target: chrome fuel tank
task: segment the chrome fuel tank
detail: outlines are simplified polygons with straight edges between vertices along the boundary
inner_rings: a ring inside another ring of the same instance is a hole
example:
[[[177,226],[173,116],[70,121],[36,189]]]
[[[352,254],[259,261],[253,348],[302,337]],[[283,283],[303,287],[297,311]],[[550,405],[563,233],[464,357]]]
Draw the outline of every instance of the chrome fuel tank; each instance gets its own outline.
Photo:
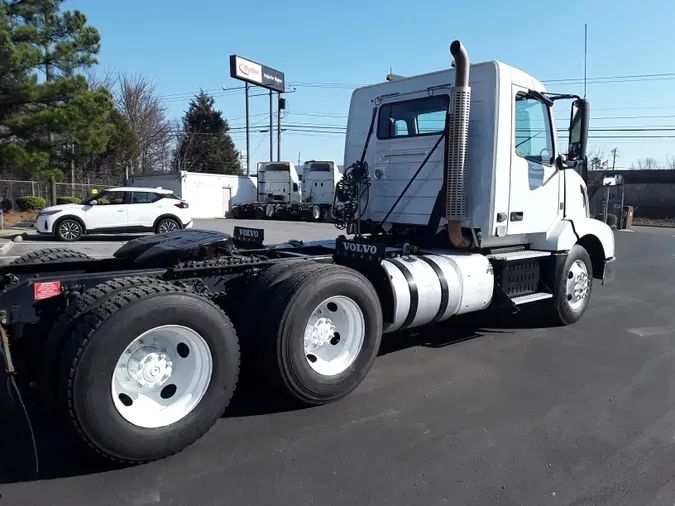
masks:
[[[420,326],[445,320],[454,315],[486,309],[492,300],[494,285],[494,275],[491,263],[485,256],[473,253],[450,252],[405,256],[393,259],[386,259],[381,263],[390,281],[393,298],[393,320],[387,328],[385,322],[385,332],[391,332]]]

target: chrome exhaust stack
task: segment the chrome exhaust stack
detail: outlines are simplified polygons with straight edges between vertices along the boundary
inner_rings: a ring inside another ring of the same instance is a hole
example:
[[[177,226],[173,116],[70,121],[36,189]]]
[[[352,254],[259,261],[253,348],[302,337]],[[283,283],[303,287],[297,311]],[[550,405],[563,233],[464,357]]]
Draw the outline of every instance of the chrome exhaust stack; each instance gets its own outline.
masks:
[[[471,91],[469,84],[469,58],[466,50],[459,40],[455,40],[450,47],[450,51],[454,58],[455,76],[455,82],[451,90],[450,120],[448,132],[448,147],[446,171],[446,216],[450,241],[456,248],[466,248],[470,246],[471,242],[462,236],[462,221],[466,218],[467,154],[468,135],[470,111]]]

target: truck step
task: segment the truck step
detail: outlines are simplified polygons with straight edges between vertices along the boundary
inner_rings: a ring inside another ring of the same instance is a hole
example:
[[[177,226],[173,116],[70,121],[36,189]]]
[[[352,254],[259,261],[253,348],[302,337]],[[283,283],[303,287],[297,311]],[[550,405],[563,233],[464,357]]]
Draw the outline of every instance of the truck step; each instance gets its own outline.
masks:
[[[521,250],[517,251],[497,252],[487,255],[487,258],[491,260],[504,261],[517,261],[541,257],[551,256],[553,254],[549,251],[531,250]]]
[[[553,294],[545,292],[539,292],[510,298],[515,305],[519,305],[537,301],[549,299],[553,298]]]

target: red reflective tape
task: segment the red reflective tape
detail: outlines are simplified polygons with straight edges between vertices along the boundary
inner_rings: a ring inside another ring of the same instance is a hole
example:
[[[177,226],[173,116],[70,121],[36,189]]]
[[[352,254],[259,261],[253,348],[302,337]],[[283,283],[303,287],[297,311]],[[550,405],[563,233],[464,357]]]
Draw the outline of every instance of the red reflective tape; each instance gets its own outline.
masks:
[[[61,286],[60,281],[51,281],[53,282],[36,283],[34,286],[34,300],[37,301],[46,299],[61,295]]]

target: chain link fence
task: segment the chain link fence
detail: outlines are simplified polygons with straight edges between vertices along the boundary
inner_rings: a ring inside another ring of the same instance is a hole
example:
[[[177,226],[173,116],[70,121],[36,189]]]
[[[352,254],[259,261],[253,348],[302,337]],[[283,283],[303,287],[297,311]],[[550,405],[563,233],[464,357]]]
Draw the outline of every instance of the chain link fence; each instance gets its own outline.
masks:
[[[0,200],[3,210],[17,210],[16,199],[20,197],[29,196],[40,197],[44,198],[48,205],[54,205],[57,203],[52,201],[51,194],[50,183],[46,182],[14,180],[0,180]],[[116,185],[89,184],[80,183],[56,183],[56,197],[75,197],[82,200],[91,195],[93,189],[97,189],[101,191],[105,189],[114,187]]]

